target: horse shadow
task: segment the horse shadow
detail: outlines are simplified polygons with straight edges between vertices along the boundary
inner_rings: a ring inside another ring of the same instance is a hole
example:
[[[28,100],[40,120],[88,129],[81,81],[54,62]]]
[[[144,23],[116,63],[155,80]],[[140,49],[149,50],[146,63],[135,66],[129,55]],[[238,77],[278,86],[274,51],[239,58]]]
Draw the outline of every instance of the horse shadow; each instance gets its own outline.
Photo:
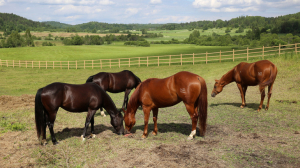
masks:
[[[158,129],[158,133],[166,133],[173,132],[180,133],[184,135],[189,135],[191,132],[192,126],[191,124],[183,123],[163,123],[159,124],[159,122],[157,125]],[[132,128],[131,133],[136,133],[136,130],[140,130],[142,131],[144,130],[144,126],[143,124],[141,125],[137,125]],[[152,132],[154,129],[154,124],[148,124],[148,134]],[[198,128],[197,129],[198,131],[196,132],[199,132]]]
[[[84,129],[83,127],[81,128],[78,127],[74,128],[69,128],[67,127],[63,129],[63,130],[55,132],[55,136],[61,141],[72,137],[81,137],[82,134]],[[111,130],[115,135],[116,133],[115,129],[111,126],[108,126],[101,124],[97,125],[94,125],[94,134],[99,134],[107,130]],[[89,136],[90,134],[91,128],[90,125],[86,133],[86,136]]]
[[[228,105],[235,106],[239,108],[240,108],[241,104],[242,103],[213,103],[208,106],[212,107],[216,107],[222,105]],[[257,103],[247,103],[245,107],[244,108],[244,109],[248,108],[250,109],[257,110],[259,106],[259,104]]]

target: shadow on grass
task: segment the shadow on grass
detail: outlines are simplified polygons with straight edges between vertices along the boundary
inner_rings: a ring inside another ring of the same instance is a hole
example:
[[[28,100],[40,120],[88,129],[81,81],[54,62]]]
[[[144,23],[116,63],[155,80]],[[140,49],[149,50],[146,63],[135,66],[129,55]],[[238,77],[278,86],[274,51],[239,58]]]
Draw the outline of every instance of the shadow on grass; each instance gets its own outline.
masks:
[[[241,103],[220,103],[214,104],[216,103],[213,103],[209,105],[211,107],[215,107],[225,105],[229,105],[237,107],[240,109]],[[249,109],[257,110],[259,106],[259,104],[257,103],[248,103],[244,108],[244,109],[248,108]]]

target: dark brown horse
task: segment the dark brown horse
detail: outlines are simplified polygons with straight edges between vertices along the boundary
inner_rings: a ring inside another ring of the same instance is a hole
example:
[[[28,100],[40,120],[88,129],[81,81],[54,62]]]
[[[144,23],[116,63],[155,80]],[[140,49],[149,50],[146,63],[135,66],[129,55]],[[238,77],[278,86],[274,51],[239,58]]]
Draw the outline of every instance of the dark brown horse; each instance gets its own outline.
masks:
[[[144,81],[138,86],[130,98],[127,110],[128,111],[124,111],[125,133],[130,133],[131,129],[135,124],[135,115],[137,108],[141,105],[143,109],[144,113],[144,124],[145,122],[144,130],[142,138],[146,138],[148,134],[148,122],[151,109],[153,112],[154,130],[151,134],[156,135],[158,130],[157,125],[158,108],[168,107],[177,104],[182,101],[183,101],[190,116],[192,121],[192,131],[188,138],[188,139],[192,139],[196,134],[196,126],[199,119],[200,135],[204,136],[206,130],[207,110],[207,89],[205,81],[202,77],[192,73],[183,71],[171,76],[163,79],[151,78]]]
[[[125,92],[124,101],[122,107],[123,108],[127,107],[128,101],[128,96],[133,88],[136,88],[141,82],[141,81],[135,74],[128,70],[124,70],[122,71],[117,73],[113,73],[101,72],[95,75],[91,76],[87,79],[86,83],[91,82],[93,82],[97,84],[101,87],[106,91],[113,93]],[[101,115],[104,115],[102,108],[101,109]]]
[[[55,137],[53,129],[56,116],[57,112],[60,107],[70,112],[84,112],[88,111],[85,124],[84,130],[82,136],[83,140],[84,140],[87,129],[91,122],[91,132],[94,137],[94,115],[97,110],[101,107],[105,108],[111,117],[111,123],[113,127],[114,127],[118,134],[124,133],[123,117],[120,111],[118,111],[115,105],[107,93],[100,87],[94,83],[88,83],[80,85],[76,85],[61,83],[53,83],[38,90],[35,99],[35,120],[37,132],[38,140],[42,134],[41,144],[46,145],[46,127],[48,126],[52,137],[52,141],[54,145],[58,143]]]
[[[258,110],[259,111],[261,110],[265,96],[265,87],[268,86],[268,100],[267,105],[265,109],[268,110],[269,106],[269,102],[271,97],[273,84],[275,80],[277,73],[277,67],[271,62],[267,60],[262,60],[252,63],[248,63],[242,62],[236,66],[231,70],[224,75],[222,77],[220,80],[215,80],[215,83],[214,88],[212,91],[211,96],[214,97],[219,93],[221,92],[224,86],[234,81],[235,81],[240,91],[241,96],[242,100],[242,105],[239,107],[244,108],[244,106],[246,106],[245,98],[246,92],[248,86],[254,86],[259,85],[259,89],[261,94],[261,101]]]

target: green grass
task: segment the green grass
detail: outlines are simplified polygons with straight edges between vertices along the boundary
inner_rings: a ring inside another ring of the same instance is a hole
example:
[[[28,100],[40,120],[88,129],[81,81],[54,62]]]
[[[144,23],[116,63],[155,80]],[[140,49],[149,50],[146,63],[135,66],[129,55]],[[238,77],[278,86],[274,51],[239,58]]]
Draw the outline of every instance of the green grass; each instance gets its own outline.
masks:
[[[174,44],[166,45],[154,44],[148,47],[125,46],[119,42],[111,45],[91,46],[86,45],[80,46],[64,46],[32,47],[10,48],[1,48],[0,59],[5,60],[20,60],[53,61],[61,61],[84,60],[109,59],[120,58],[140,57],[151,56],[158,56],[167,55],[184,54],[199,53],[212,52],[232,50],[230,47],[223,47],[199,46],[187,44],[185,45],[178,45]]]
[[[159,109],[158,120],[158,136],[149,135],[147,139],[141,140],[144,123],[144,115],[140,108],[136,114],[136,125],[132,128],[135,133],[132,137],[127,138],[113,134],[113,129],[109,117],[101,117],[97,111],[95,119],[95,128],[97,137],[82,143],[80,138],[85,120],[86,113],[75,114],[59,109],[54,129],[57,138],[61,143],[57,146],[52,146],[48,130],[47,135],[48,145],[44,147],[38,146],[34,125],[34,109],[22,111],[12,109],[9,113],[0,110],[0,116],[9,119],[6,123],[17,122],[26,127],[16,139],[11,139],[12,143],[20,143],[18,151],[3,156],[3,160],[12,162],[17,152],[27,151],[19,162],[20,164],[29,166],[26,158],[34,158],[30,163],[38,167],[115,167],[119,165],[126,167],[152,167],[169,166],[194,167],[198,166],[217,167],[298,167],[300,155],[299,134],[293,133],[300,130],[299,122],[300,118],[299,94],[300,86],[300,61],[298,57],[282,55],[282,58],[274,57],[268,58],[278,67],[278,74],[274,86],[269,111],[256,112],[259,105],[260,97],[258,86],[248,87],[246,99],[247,105],[244,109],[240,109],[241,100],[240,95],[235,83],[231,83],[225,87],[222,93],[213,98],[209,95],[214,85],[214,79],[218,79],[239,62],[228,62],[177,66],[143,67],[117,68],[69,70],[51,69],[0,68],[0,74],[3,79],[0,84],[0,95],[9,95],[18,96],[24,94],[35,94],[37,89],[53,82],[84,83],[88,76],[103,71],[116,72],[127,69],[132,71],[143,80],[154,77],[163,78],[180,71],[190,71],[203,77],[206,81],[208,89],[208,127],[205,139],[198,136],[192,141],[185,141],[191,130],[191,120],[182,102],[172,107]],[[109,93],[119,109],[122,104],[124,93],[114,94]],[[11,129],[7,129],[6,133],[0,134],[3,142],[7,142],[5,138],[9,138]],[[153,122],[150,115],[148,132],[153,130]],[[280,102],[278,100],[296,101],[298,103]],[[26,148],[26,145],[31,145],[31,148]],[[249,62],[257,61],[253,59]]]

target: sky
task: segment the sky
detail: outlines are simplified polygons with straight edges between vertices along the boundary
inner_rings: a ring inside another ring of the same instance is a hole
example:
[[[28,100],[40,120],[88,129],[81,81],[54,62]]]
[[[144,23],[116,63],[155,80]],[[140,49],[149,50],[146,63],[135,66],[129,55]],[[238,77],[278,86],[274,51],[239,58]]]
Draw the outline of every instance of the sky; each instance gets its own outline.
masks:
[[[92,21],[110,23],[121,23],[128,24],[133,23],[150,24],[179,23],[183,23],[195,21],[208,20],[212,21],[217,19],[228,20],[241,16],[252,16],[275,17],[300,12],[300,0],[0,0],[0,13],[12,13],[34,21],[57,21],[63,23],[75,25]]]

